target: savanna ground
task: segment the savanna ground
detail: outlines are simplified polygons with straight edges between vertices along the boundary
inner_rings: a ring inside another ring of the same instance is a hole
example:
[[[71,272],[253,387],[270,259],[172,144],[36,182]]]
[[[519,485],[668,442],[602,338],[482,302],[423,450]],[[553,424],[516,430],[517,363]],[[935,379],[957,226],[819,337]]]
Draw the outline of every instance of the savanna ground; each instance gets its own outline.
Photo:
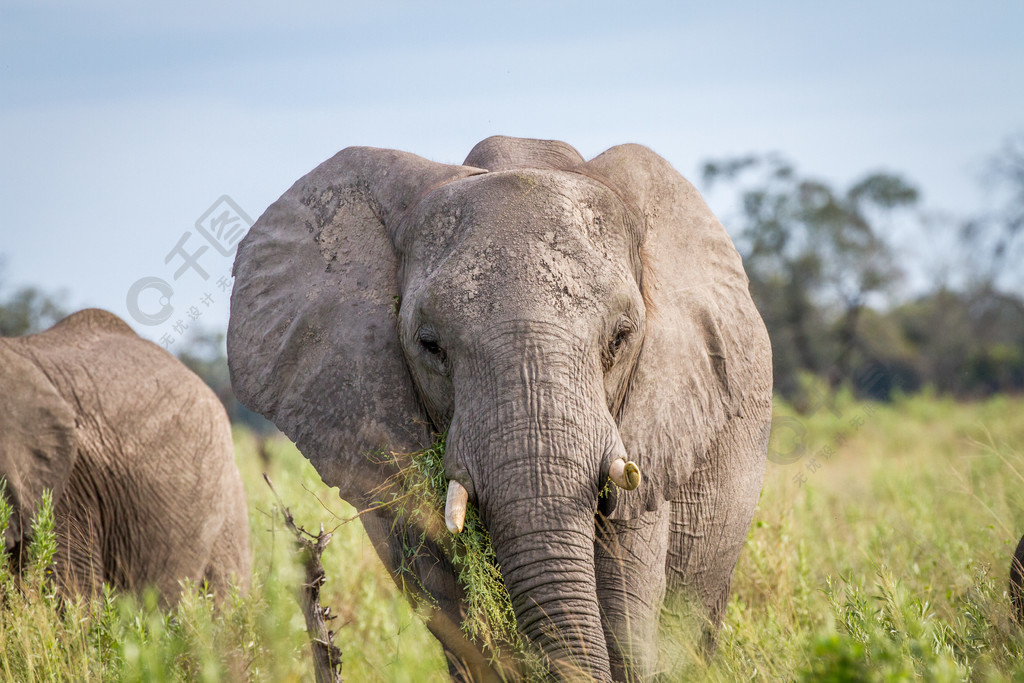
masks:
[[[795,461],[770,463],[759,507],[737,570],[717,655],[709,666],[700,663],[688,642],[667,633],[668,679],[861,680],[1024,678],[1024,636],[1010,623],[1006,590],[1009,561],[1024,526],[1024,399],[1002,397],[966,404],[926,395],[900,398],[887,405],[859,403],[841,394],[803,417],[784,404],[776,405],[775,459]],[[292,592],[302,578],[290,537],[275,516],[276,501],[260,476],[265,469],[301,525],[333,527],[355,513],[320,482],[314,471],[285,440],[271,443],[269,464],[262,463],[250,433],[236,432],[238,458],[249,493],[254,575],[251,594],[232,597],[219,609],[201,589],[191,587],[179,608],[163,613],[153,601],[111,597],[60,605],[43,577],[50,548],[37,543],[32,550],[36,565],[17,587],[8,574],[1,574],[0,677],[7,680],[312,680],[304,623]],[[343,676],[350,681],[447,681],[441,651],[384,572],[358,521],[339,525],[323,559],[329,578],[322,598],[339,617],[333,623],[344,658]]]

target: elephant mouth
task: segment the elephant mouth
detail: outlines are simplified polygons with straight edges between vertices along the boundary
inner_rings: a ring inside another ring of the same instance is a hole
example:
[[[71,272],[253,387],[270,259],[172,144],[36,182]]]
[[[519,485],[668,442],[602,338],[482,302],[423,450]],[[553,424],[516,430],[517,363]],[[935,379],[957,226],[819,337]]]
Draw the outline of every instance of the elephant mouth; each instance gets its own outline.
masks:
[[[618,489],[631,490],[638,488],[642,480],[639,468],[634,462],[619,458],[610,464],[608,481],[599,494],[599,513],[608,515],[615,510]],[[469,494],[465,487],[453,478],[449,483],[445,500],[444,517],[447,529],[454,534],[460,534],[464,527]]]
[[[558,625],[547,612],[562,598],[545,589],[546,576],[542,573],[522,579],[522,563],[508,558],[509,552],[496,547],[479,511],[469,500],[469,493],[459,482],[447,479],[444,472],[445,436],[441,435],[431,448],[415,453],[390,455],[401,479],[391,492],[397,514],[419,530],[419,537],[434,544],[451,564],[464,597],[465,607],[460,629],[490,657],[492,666],[504,671],[519,670],[543,677],[572,661],[558,657],[566,639],[564,633],[571,625]],[[598,509],[613,506],[619,489],[639,485],[640,471],[632,462],[613,461],[606,484],[598,498]],[[412,567],[426,548],[421,545],[407,548],[406,566]],[[576,672],[591,670],[595,666],[585,664],[571,665]],[[510,573],[520,575],[519,581],[505,582]],[[593,572],[587,569],[584,573],[593,584]],[[533,534],[534,539],[543,539],[546,534]],[[593,544],[593,538],[580,540],[585,544]],[[587,592],[596,601],[596,590]],[[556,519],[562,515],[552,514],[549,519]],[[553,531],[552,536],[561,537],[560,533]],[[566,616],[575,620],[575,612]],[[496,528],[499,538],[505,535]]]

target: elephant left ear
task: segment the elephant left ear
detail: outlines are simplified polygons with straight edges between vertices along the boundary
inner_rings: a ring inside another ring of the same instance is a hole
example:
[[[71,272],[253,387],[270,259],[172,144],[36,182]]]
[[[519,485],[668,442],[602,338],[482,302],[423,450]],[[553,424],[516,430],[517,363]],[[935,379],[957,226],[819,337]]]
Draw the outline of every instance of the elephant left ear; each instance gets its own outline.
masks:
[[[13,509],[4,540],[7,549],[11,550],[30,529],[44,490],[52,490],[54,504],[59,499],[69,478],[77,455],[76,422],[75,414],[44,373],[28,358],[12,350],[11,345],[21,344],[21,340],[0,340],[0,423],[0,474],[6,481],[4,494]]]
[[[235,396],[251,409],[267,417],[292,439],[329,485],[338,487],[343,498],[359,506],[371,504],[377,486],[392,473],[378,453],[418,451],[432,443],[430,421],[418,396],[398,334],[400,242],[404,218],[426,193],[484,170],[440,164],[400,151],[350,146],[300,179],[262,214],[238,246],[227,339],[228,362]]]
[[[754,391],[770,403],[771,389],[770,345],[765,327],[752,301],[741,260],[729,236],[693,186],[666,161],[646,147],[631,144],[614,147],[584,165],[583,172],[609,185],[642,220],[642,284],[647,305],[645,337],[618,420],[626,452],[640,467],[645,479],[637,496],[620,496],[616,517],[634,514],[678,497],[679,490],[708,453],[729,420],[741,415],[746,398]]]

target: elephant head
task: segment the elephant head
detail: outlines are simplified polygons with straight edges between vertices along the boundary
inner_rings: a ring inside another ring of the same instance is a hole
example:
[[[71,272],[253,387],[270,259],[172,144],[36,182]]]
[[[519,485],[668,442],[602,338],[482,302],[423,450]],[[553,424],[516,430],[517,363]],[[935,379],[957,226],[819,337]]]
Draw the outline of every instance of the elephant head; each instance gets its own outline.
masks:
[[[388,474],[371,454],[381,450],[414,451],[429,445],[432,432],[448,431],[445,464],[454,508],[462,497],[477,507],[490,533],[521,631],[558,667],[571,666],[606,679],[610,670],[595,583],[595,513],[609,477],[625,488],[601,512],[625,519],[670,501],[727,420],[738,412],[753,373],[763,366],[746,325],[757,317],[738,255],[724,230],[692,186],[662,158],[640,145],[617,146],[588,162],[565,143],[497,137],[478,143],[462,166],[439,164],[401,151],[348,147],[301,179],[264,213],[238,247],[227,349],[235,392],[242,401],[275,422],[313,463],[325,481],[358,507]],[[458,529],[457,513],[449,509],[449,525]]]

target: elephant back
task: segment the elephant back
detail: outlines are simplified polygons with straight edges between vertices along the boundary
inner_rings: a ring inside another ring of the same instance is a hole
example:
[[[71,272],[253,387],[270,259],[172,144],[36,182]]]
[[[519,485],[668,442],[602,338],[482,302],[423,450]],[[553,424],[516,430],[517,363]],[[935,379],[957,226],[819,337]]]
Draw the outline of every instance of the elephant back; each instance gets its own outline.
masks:
[[[177,594],[181,578],[202,579],[215,544],[229,523],[241,526],[230,536],[237,540],[238,568],[249,568],[245,497],[235,460],[231,429],[224,407],[212,390],[196,375],[163,348],[138,336],[123,320],[105,310],[89,309],[73,314],[42,333],[0,341],[0,350],[4,350],[3,383],[15,388],[0,398],[5,416],[14,416],[15,430],[5,428],[3,464],[11,484],[11,498],[24,520],[45,488],[53,489],[56,511],[75,539],[95,532],[92,548],[104,569],[103,580],[127,588],[155,585],[165,597]],[[192,503],[182,505],[184,492]]]

